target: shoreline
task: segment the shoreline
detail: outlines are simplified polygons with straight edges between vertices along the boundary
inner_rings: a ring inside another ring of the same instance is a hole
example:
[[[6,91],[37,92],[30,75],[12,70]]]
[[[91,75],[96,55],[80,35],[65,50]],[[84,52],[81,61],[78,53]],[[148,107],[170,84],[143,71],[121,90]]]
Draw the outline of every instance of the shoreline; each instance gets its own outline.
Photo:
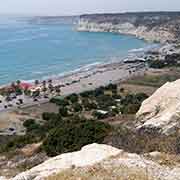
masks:
[[[114,84],[128,79],[134,76],[138,75],[142,75],[145,73],[146,69],[145,63],[130,63],[116,62],[112,62],[114,63],[103,64],[90,69],[85,71],[80,71],[73,73],[67,75],[62,77],[57,77],[54,79],[52,79],[53,83],[52,81],[53,86],[56,86],[61,85],[61,96],[65,96],[69,95],[73,93],[80,93],[84,91],[93,90],[101,86],[105,86],[111,83]],[[48,102],[53,97],[58,95],[56,95],[50,94],[48,99],[44,99],[43,97],[43,93],[41,94],[42,98],[37,102],[33,102],[33,98],[22,95],[18,96],[18,99],[23,99],[23,105],[17,106],[16,104],[17,100],[16,99],[9,103],[13,104],[13,106],[6,109],[3,106],[8,104],[5,101],[0,104],[0,112],[7,112],[32,106]]]
[[[37,87],[42,88],[43,80],[47,81],[51,79],[53,87],[61,86],[61,91],[60,95],[65,96],[75,93],[80,93],[84,91],[93,90],[101,86],[106,86],[109,84],[115,84],[133,77],[137,75],[143,75],[148,69],[146,63],[145,57],[147,57],[147,52],[150,50],[157,50],[162,46],[159,44],[152,44],[144,48],[137,49],[133,49],[129,51],[127,56],[114,58],[109,61],[105,61],[101,63],[94,63],[83,66],[79,68],[62,74],[56,75],[49,77],[45,77],[41,79],[36,79],[40,82],[38,86],[34,84],[35,80],[28,80],[26,81],[22,80],[21,83],[28,83],[32,85],[31,89],[37,89]],[[19,96],[14,100],[10,102],[6,102],[5,97],[0,104],[0,112],[7,112],[36,105],[38,105],[49,102],[51,98],[58,95],[53,93],[48,92],[48,98],[44,98],[44,93],[41,89],[40,97],[36,103],[32,97],[28,97],[24,94]],[[6,88],[12,84],[8,83],[10,84],[0,85],[0,89]],[[23,105],[17,105],[18,99],[23,99]],[[137,59],[143,59],[143,57],[145,61],[141,62],[136,62]],[[131,63],[124,61],[128,59]],[[7,106],[10,104],[13,106],[11,107]]]
[[[105,66],[112,65],[115,63],[119,63],[123,64],[123,60],[131,58],[132,59],[144,57],[149,50],[157,49],[157,48],[159,49],[162,44],[158,44],[152,43],[143,48],[136,48],[129,50],[127,55],[120,57],[113,57],[112,59],[100,62],[97,61],[97,62],[92,63],[83,65],[75,69],[66,71],[62,73],[50,75],[51,76],[44,76],[39,78],[33,79],[16,79],[24,82],[34,84],[34,81],[37,80],[42,83],[42,81],[51,79],[56,81],[57,80],[66,78],[70,76],[73,76],[80,73],[88,72],[92,70],[100,68]],[[11,82],[9,82],[10,83],[4,83],[0,84],[0,89],[4,88],[11,85]],[[15,80],[12,82],[16,82]]]

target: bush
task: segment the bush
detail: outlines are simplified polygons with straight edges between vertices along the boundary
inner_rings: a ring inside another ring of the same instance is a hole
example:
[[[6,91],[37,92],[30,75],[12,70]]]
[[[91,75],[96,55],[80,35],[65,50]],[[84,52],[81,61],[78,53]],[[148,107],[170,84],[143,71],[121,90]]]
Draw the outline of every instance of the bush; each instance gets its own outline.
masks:
[[[67,117],[68,115],[68,111],[67,107],[61,106],[59,109],[59,114],[64,117]]]
[[[121,113],[124,114],[136,114],[140,107],[140,104],[129,104],[127,105],[122,107],[121,109]]]
[[[166,66],[164,61],[156,60],[152,61],[148,61],[150,62],[148,63],[150,68],[161,69],[159,68],[164,68]]]
[[[80,120],[76,119],[75,122],[73,119],[68,121],[64,121],[62,125],[51,130],[48,136],[44,142],[43,144],[43,148],[49,156],[55,156],[62,153],[74,151],[79,150],[85,145],[90,144],[95,142],[98,143],[102,143],[104,139],[107,135],[110,129],[110,126],[102,122],[100,122],[93,120]]]
[[[87,91],[80,93],[80,96],[84,98],[87,98],[93,96],[94,92],[95,91]]]
[[[74,111],[77,112],[81,112],[83,109],[84,108],[80,105],[82,104],[77,103],[76,102],[73,106]]]
[[[94,96],[97,97],[105,94],[104,93],[105,88],[101,86],[101,87],[98,88],[94,90]]]
[[[42,119],[47,121],[51,119],[52,118],[53,118],[54,113],[51,113],[45,112],[43,113],[42,114]]]
[[[56,98],[53,98],[49,101],[56,104],[60,106],[68,106],[69,104],[68,100],[66,99],[59,99],[55,97]]]
[[[104,88],[107,90],[117,90],[118,87],[117,84],[110,84]]]
[[[77,94],[72,94],[68,96],[67,99],[71,101],[71,103],[75,103],[78,102],[79,98]]]
[[[108,95],[101,95],[100,97],[99,95],[97,99],[98,107],[105,110],[109,109],[110,105],[111,106],[117,105],[116,104],[115,100],[110,96]]]
[[[42,127],[38,124],[37,124],[35,120],[32,119],[28,119],[30,120],[26,120],[23,124],[25,128],[26,126],[27,132],[30,132],[36,130],[38,130]]]
[[[83,99],[82,102],[83,107],[84,105],[85,110],[90,110],[97,109],[97,105],[93,102],[91,102],[87,99]]]

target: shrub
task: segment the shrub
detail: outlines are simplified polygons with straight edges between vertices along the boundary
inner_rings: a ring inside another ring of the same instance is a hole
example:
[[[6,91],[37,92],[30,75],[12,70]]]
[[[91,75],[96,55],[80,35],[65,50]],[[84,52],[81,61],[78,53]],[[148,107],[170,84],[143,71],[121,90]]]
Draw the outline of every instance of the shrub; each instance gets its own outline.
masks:
[[[127,105],[122,107],[121,109],[121,113],[124,114],[136,114],[140,107],[140,104],[129,104]]]
[[[68,106],[69,104],[68,100],[66,99],[55,98],[57,97],[53,98],[49,101],[56,104],[60,106]]]
[[[101,86],[101,87],[98,88],[94,90],[94,96],[97,97],[105,94],[104,93],[105,88]]]
[[[97,105],[93,102],[91,102],[87,99],[83,99],[82,102],[83,107],[84,105],[85,110],[90,110],[97,109]]]
[[[84,98],[87,98],[93,96],[94,92],[92,91],[87,91],[80,93],[80,96]]]
[[[108,95],[102,95],[97,97],[97,101],[99,108],[107,110],[110,106],[112,106],[116,105],[116,104],[115,100],[110,96]]]
[[[117,90],[118,87],[117,84],[110,84],[104,88],[107,90]]]
[[[54,113],[51,113],[46,112],[42,113],[42,119],[47,121],[51,119],[53,117]]]
[[[59,114],[64,117],[67,117],[68,115],[68,111],[67,107],[61,106],[59,109]]]
[[[41,128],[39,124],[37,124],[35,120],[31,119],[28,119],[30,120],[26,120],[23,124],[25,128],[26,126],[27,132],[28,132],[39,129]]]
[[[76,102],[73,106],[74,111],[77,112],[81,112],[83,109],[84,108],[80,105],[82,104],[77,103]]]
[[[79,97],[78,96],[77,94],[72,94],[68,96],[67,99],[71,101],[71,103],[75,103],[78,102]]]
[[[159,68],[164,68],[166,66],[164,61],[156,60],[152,61],[148,61],[150,62],[148,63],[150,68],[161,69]]]
[[[44,142],[43,144],[43,148],[49,156],[55,156],[62,153],[80,150],[81,147],[88,144],[96,142],[98,143],[102,143],[104,139],[107,135],[110,129],[110,126],[102,122],[100,122],[93,120],[85,120],[77,119],[74,121],[73,119],[68,121],[63,121],[63,125],[61,125],[51,130],[48,136]]]

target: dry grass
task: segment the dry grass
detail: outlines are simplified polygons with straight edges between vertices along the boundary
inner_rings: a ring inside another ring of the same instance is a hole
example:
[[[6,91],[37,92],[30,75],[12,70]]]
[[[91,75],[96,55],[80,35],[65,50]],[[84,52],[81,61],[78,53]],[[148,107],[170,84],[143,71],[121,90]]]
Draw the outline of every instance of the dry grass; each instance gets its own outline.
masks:
[[[173,154],[161,153],[160,154],[156,156],[152,156],[148,155],[146,157],[151,160],[161,165],[164,165],[170,167],[176,166],[180,164],[180,155]]]
[[[127,84],[131,84],[135,85],[148,86],[157,88],[161,86],[167,82],[170,81],[174,81],[178,79],[180,79],[180,74],[179,72],[180,70],[177,68],[170,69],[166,68],[168,69],[156,70],[151,70],[147,71],[145,75],[143,76],[137,76],[132,78],[125,83]]]
[[[114,166],[106,167],[98,166],[87,168],[79,168],[69,169],[62,172],[56,175],[51,176],[46,179],[47,180],[148,180],[153,180],[153,178],[147,175],[146,171],[142,169],[133,169],[120,165],[118,166]]]

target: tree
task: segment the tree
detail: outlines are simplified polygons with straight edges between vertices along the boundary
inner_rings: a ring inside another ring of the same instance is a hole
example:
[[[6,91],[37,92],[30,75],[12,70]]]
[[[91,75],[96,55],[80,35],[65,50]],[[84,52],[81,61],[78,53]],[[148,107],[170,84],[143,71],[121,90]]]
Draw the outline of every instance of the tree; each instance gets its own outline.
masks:
[[[80,112],[84,109],[83,108],[81,105],[82,104],[76,103],[74,105],[73,103],[73,108],[75,112]]]
[[[67,117],[68,115],[68,111],[67,107],[61,106],[59,109],[59,114],[64,117]]]
[[[20,80],[17,80],[16,83],[18,87],[20,86],[21,82]]]
[[[110,130],[110,126],[108,124],[94,120],[78,119],[78,117],[67,120],[61,121],[61,124],[55,128],[50,131],[48,136],[44,142],[42,147],[46,152],[49,156],[55,156],[62,153],[75,151],[78,150],[85,145],[90,144],[95,142],[98,143],[102,143],[104,139],[108,134]]]
[[[58,96],[60,95],[61,91],[61,87],[60,86],[56,86],[55,89],[56,92]]]
[[[77,94],[74,93],[70,95],[66,98],[72,102],[70,103],[74,103],[78,102],[79,98]]]
[[[39,84],[39,80],[35,80],[34,84],[36,85],[34,86],[38,86]]]

